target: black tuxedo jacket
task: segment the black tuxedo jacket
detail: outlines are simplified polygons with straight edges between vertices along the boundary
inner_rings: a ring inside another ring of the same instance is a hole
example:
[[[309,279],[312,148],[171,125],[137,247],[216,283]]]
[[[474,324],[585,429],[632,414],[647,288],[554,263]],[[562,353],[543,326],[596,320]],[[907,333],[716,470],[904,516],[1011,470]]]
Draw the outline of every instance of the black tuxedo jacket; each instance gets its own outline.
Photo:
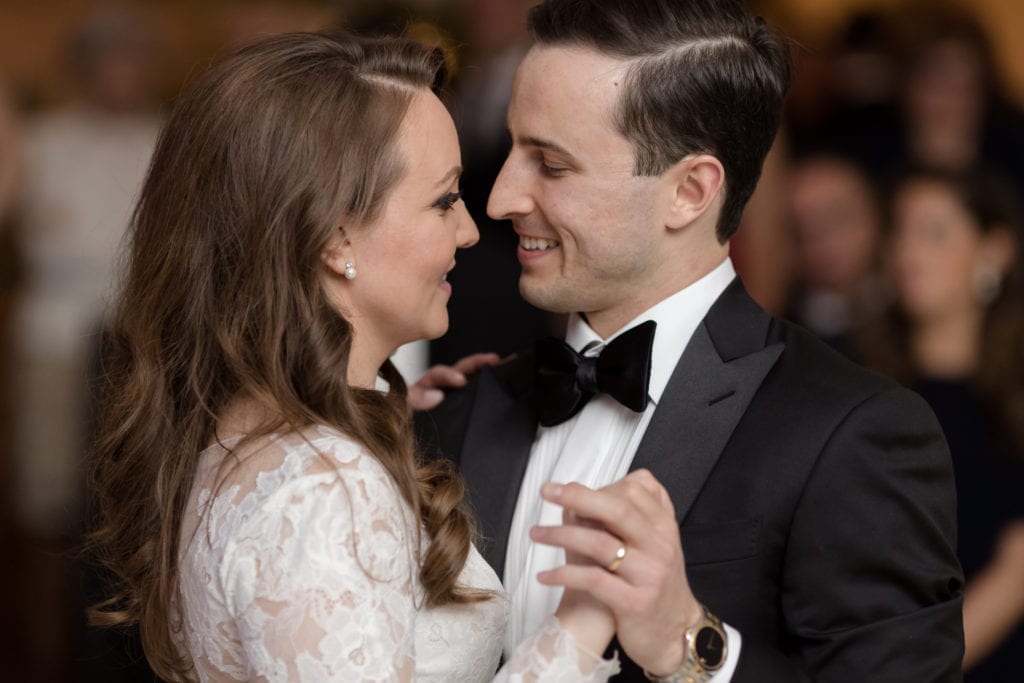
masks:
[[[955,553],[955,495],[950,458],[939,426],[927,405],[914,394],[847,361],[801,329],[771,317],[749,298],[737,279],[718,299],[686,347],[637,451],[632,468],[648,468],[669,491],[677,511],[688,576],[696,597],[743,635],[735,683],[787,681],[924,683],[959,680],[963,652],[961,572]],[[529,353],[483,372],[465,389],[451,393],[437,409],[417,416],[417,428],[425,452],[451,457],[460,467],[483,539],[482,552],[500,576],[504,569],[508,532],[538,423],[529,405],[533,369]],[[643,673],[628,659],[618,680],[644,681]]]

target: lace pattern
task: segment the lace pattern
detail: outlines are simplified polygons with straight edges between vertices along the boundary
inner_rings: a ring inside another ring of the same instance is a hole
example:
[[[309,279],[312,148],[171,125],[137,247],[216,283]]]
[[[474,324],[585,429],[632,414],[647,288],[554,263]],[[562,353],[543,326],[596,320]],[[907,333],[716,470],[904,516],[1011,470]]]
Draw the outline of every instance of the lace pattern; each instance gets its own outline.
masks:
[[[459,580],[465,585],[495,592],[487,602],[426,609],[417,576],[418,560],[428,544],[425,535],[416,532],[413,514],[381,464],[356,443],[331,428],[317,427],[300,434],[265,437],[232,454],[219,444],[203,452],[182,532],[181,571],[182,647],[190,656],[201,681],[498,681],[514,683],[537,681],[603,681],[618,670],[618,663],[583,653],[553,617],[518,649],[494,679],[502,647],[508,606],[498,578],[474,548]]]

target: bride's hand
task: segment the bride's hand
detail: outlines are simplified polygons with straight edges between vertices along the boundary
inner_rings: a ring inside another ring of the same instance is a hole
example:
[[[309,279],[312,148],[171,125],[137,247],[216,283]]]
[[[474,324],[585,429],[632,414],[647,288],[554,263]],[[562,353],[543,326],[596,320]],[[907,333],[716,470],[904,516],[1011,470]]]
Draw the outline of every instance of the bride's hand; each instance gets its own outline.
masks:
[[[555,614],[562,628],[572,634],[577,646],[595,656],[600,658],[615,632],[614,616],[609,608],[587,592],[575,589],[566,589]],[[563,527],[594,528],[596,523],[578,517],[571,510],[565,509],[563,513]],[[566,565],[594,565],[593,560],[581,554],[566,549]]]
[[[452,366],[444,365],[436,365],[427,370],[416,383],[408,387],[407,402],[410,410],[416,411],[433,409],[444,400],[444,389],[460,388],[467,383],[467,376],[477,373],[484,366],[497,364],[502,359],[495,353],[477,353],[461,359]]]

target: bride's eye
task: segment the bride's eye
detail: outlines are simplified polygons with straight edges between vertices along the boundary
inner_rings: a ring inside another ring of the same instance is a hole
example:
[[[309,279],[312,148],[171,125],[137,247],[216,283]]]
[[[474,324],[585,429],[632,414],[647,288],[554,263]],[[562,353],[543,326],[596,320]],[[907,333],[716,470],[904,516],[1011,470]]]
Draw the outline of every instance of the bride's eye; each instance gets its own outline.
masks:
[[[444,212],[452,210],[455,204],[462,199],[463,193],[461,190],[453,193],[448,193],[435,202],[434,207]]]

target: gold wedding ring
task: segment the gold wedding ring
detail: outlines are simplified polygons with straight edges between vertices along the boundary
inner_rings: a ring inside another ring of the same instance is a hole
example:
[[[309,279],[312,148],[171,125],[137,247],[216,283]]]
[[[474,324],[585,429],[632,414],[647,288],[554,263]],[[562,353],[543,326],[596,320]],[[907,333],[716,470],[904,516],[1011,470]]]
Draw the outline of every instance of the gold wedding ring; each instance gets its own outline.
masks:
[[[616,552],[614,559],[606,566],[606,570],[612,573],[617,572],[623,561],[626,554],[626,547],[622,544]]]

